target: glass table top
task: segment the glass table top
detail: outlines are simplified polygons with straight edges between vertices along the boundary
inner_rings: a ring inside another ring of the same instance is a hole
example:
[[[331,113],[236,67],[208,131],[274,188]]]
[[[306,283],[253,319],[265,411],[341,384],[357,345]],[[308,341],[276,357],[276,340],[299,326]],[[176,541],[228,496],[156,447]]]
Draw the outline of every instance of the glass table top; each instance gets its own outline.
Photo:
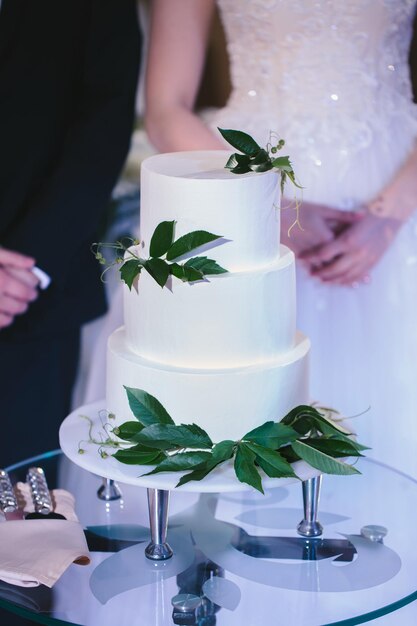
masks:
[[[417,598],[417,551],[410,539],[417,506],[417,481],[375,461],[364,459],[357,465],[362,475],[348,477],[324,476],[318,517],[324,527],[323,538],[307,540],[298,536],[295,529],[302,516],[302,493],[299,485],[269,489],[265,495],[249,492],[226,494],[196,494],[175,492],[171,494],[168,540],[174,551],[174,558],[162,563],[149,562],[143,554],[149,540],[147,498],[146,489],[120,484],[123,496],[120,500],[106,503],[96,497],[102,479],[76,467],[58,451],[8,467],[13,481],[24,480],[28,466],[39,465],[44,468],[49,484],[67,489],[76,496],[78,516],[85,529],[91,553],[91,564],[87,566],[72,565],[51,590],[42,587],[27,589],[0,582],[0,606],[43,624],[73,624],[85,626],[130,625],[165,626],[177,624],[232,626],[274,624],[297,626],[351,625],[365,623],[397,610]],[[382,544],[360,536],[361,527],[371,524],[384,526],[389,530]],[[182,612],[172,601],[181,593],[197,597],[197,607]]]

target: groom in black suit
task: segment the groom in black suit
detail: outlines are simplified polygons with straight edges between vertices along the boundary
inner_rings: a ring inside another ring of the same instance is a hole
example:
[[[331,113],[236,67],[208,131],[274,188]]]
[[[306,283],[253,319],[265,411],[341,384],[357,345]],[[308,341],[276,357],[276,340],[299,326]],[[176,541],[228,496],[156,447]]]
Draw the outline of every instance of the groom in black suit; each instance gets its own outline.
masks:
[[[80,326],[105,312],[105,301],[97,263],[90,251],[90,245],[97,239],[97,229],[127,153],[132,127],[140,51],[140,41],[135,0],[0,0],[0,417],[1,421],[0,468],[24,458],[58,446],[58,426],[69,410],[70,396],[77,366]]]

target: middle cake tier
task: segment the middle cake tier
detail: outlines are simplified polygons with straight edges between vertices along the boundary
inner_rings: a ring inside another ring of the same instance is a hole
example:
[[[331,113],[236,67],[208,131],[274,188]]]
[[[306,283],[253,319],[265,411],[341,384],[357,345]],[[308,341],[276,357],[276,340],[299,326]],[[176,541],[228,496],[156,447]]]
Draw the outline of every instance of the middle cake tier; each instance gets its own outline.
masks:
[[[296,329],[295,324],[296,311],[295,296],[295,264],[293,252],[281,245],[281,254],[278,260],[266,268],[249,271],[211,276],[207,280],[189,284],[173,278],[163,289],[143,270],[136,286],[130,291],[124,286],[124,316],[127,340],[130,349],[141,357],[162,364],[179,367],[212,369],[244,366],[273,361],[281,354],[289,351],[294,346]]]

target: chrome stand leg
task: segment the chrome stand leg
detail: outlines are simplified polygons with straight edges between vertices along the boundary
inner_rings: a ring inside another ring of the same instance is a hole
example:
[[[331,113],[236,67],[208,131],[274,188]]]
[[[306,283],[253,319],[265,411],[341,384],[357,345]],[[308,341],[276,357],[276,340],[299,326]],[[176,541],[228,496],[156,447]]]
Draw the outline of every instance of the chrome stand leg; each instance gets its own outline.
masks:
[[[103,478],[103,483],[100,487],[97,492],[97,496],[98,498],[107,502],[112,501],[118,500],[122,497],[122,493],[118,485],[113,479]]]
[[[145,550],[146,558],[157,561],[166,560],[173,556],[173,551],[166,541],[168,520],[168,512],[170,492],[165,490],[147,488],[151,539],[150,543]]]
[[[322,480],[322,475],[302,482],[304,513],[304,519],[299,524],[297,528],[298,534],[308,538],[321,536],[323,532],[323,528],[317,518],[320,492]]]

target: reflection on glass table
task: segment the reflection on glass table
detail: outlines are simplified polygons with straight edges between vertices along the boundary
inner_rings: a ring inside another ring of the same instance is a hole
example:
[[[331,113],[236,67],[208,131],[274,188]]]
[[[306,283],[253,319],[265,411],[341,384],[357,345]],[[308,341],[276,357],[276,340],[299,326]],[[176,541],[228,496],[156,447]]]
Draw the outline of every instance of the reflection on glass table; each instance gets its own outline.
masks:
[[[96,496],[102,480],[77,467],[56,451],[9,467],[13,480],[24,479],[27,468],[36,463],[44,468],[50,484],[66,488],[76,496],[78,516],[85,529],[92,557],[91,565],[84,567],[72,565],[53,588],[24,589],[0,583],[0,605],[41,623],[50,624],[66,623],[87,626],[143,626],[165,626],[176,624],[232,626],[274,624],[297,626],[351,625],[364,623],[399,609],[417,597],[417,552],[407,530],[417,508],[417,481],[374,461],[362,460],[359,465],[362,475],[349,477],[324,477],[320,508],[320,520],[324,527],[323,537],[307,540],[298,536],[295,529],[302,516],[302,498],[299,486],[277,487],[267,491],[265,496],[255,492],[224,494],[197,494],[173,492],[171,497],[169,539],[175,554],[169,561],[157,563],[145,559],[144,548],[149,541],[146,489],[120,484],[123,498],[107,503]],[[382,541],[373,541],[361,534],[361,528],[370,525],[379,525],[389,529]]]

